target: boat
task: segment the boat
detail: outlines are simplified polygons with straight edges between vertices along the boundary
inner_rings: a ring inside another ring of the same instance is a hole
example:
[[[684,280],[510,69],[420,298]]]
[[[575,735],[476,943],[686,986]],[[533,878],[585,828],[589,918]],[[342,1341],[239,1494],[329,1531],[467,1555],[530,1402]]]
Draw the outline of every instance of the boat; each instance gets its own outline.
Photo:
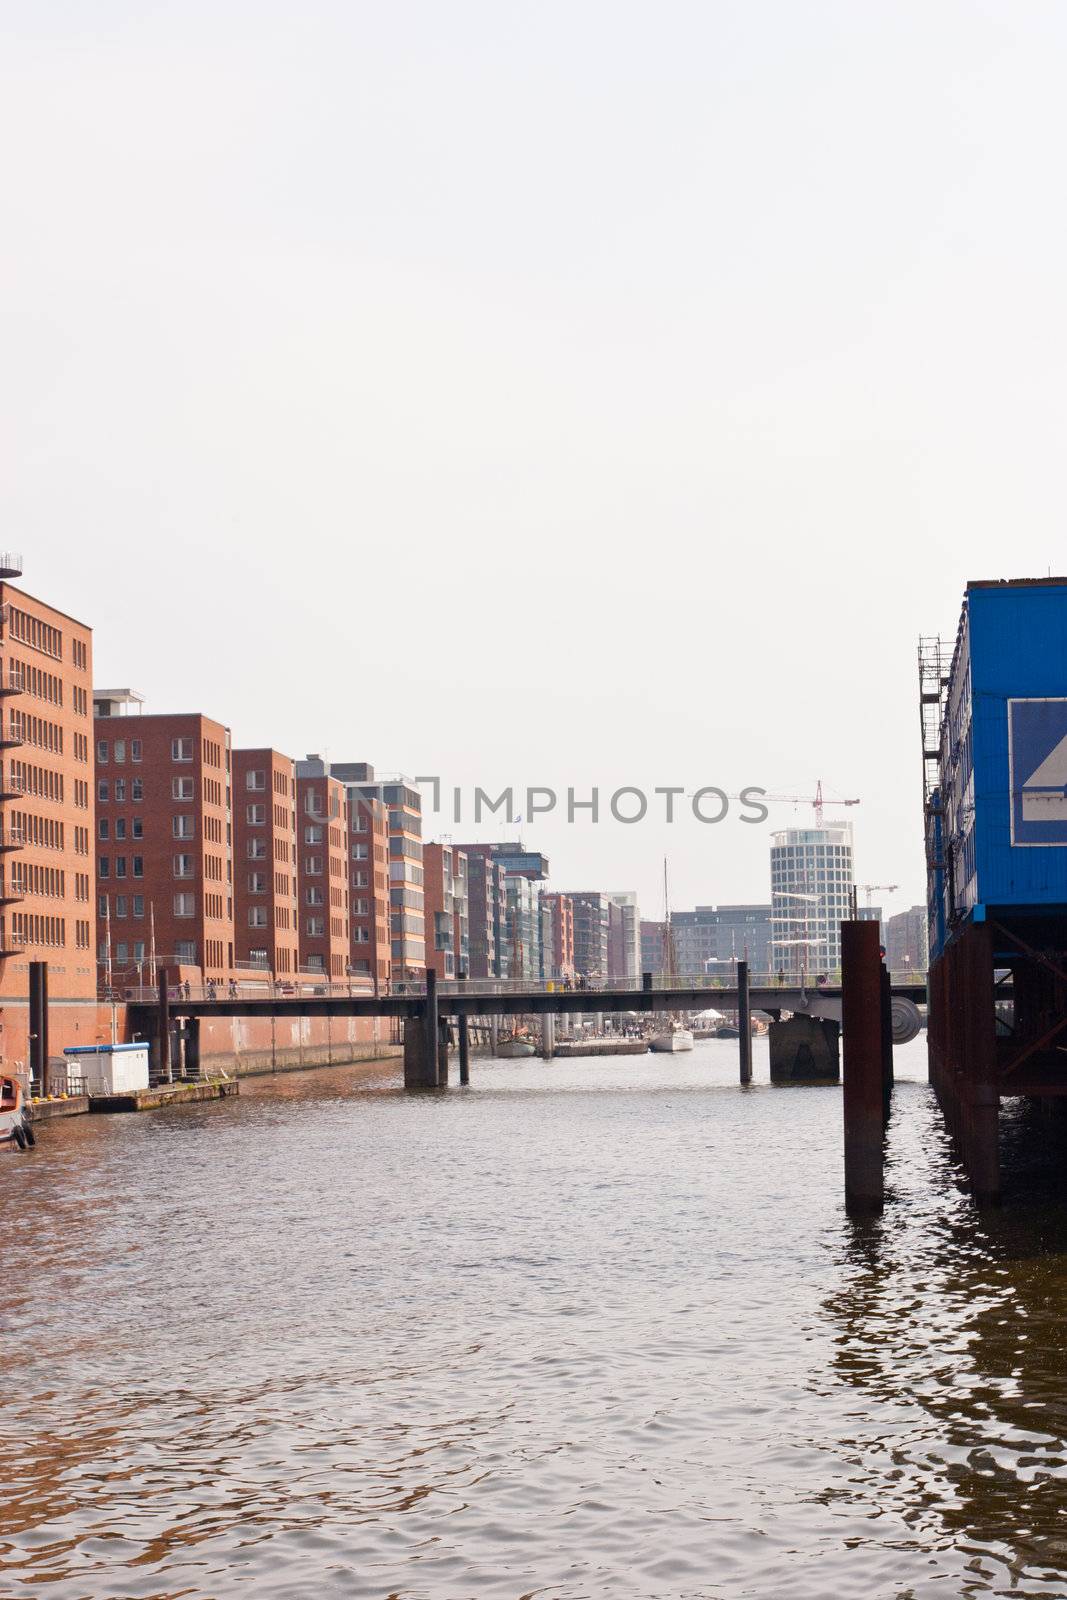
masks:
[[[536,1044],[529,1039],[517,1037],[498,1040],[496,1053],[498,1057],[509,1059],[535,1056],[536,1052]]]
[[[32,1125],[27,1115],[22,1087],[17,1079],[0,1076],[0,1148],[25,1150],[35,1145],[36,1139]]]
[[[723,1023],[713,1030],[712,1037],[720,1039],[740,1039],[740,1031],[738,1027],[728,1023]]]
[[[694,1034],[687,1028],[678,1025],[668,1030],[652,1035],[649,1041],[649,1047],[652,1051],[673,1053],[692,1050],[694,1045]]]

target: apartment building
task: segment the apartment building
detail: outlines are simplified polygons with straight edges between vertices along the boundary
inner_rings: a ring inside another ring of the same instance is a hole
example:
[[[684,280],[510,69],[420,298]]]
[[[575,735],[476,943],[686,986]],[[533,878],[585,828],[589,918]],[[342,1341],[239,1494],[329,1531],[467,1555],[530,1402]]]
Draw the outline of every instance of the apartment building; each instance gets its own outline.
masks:
[[[28,1057],[29,962],[48,961],[53,1047],[94,1041],[97,978],[92,843],[94,820],[91,705],[92,629],[11,584],[21,572],[20,557],[0,554],[0,1060],[5,1066]]]
[[[196,969],[204,982],[228,980],[235,962],[231,793],[231,741],[228,727],[199,713],[143,714],[143,697],[130,689],[93,691],[95,745],[97,934],[102,950],[109,941],[114,980],[118,986],[139,976],[151,955],[169,967]]]
[[[570,980],[575,976],[574,949],[574,910],[571,898],[568,894],[546,892],[543,896],[543,903],[551,919],[551,934],[543,955],[545,979]]]
[[[467,920],[466,900],[467,884],[466,859],[462,851],[441,843],[426,843],[423,849],[424,883],[424,907],[426,934],[426,964],[442,979],[455,979],[464,965],[460,944],[463,927]]]
[[[494,857],[494,846],[483,844],[463,844],[453,847],[460,851],[466,861],[468,926],[468,972],[471,977],[498,977],[507,975],[507,912],[505,875],[499,862]]]
[[[412,782],[402,777],[379,777],[369,763],[342,762],[329,764],[328,772],[346,786],[350,803],[376,799],[385,806],[388,817],[390,907],[390,957],[393,977],[422,973],[425,967],[426,951],[421,796]],[[319,757],[308,757],[323,770],[327,770]]]
[[[298,851],[299,943],[301,968],[322,974],[331,981],[343,981],[350,968],[349,886],[349,825],[348,802],[345,786],[322,769],[317,757],[296,764]]]
[[[296,777],[294,760],[271,748],[234,750],[233,759],[235,950],[238,968],[262,969],[283,979],[296,973],[300,964]]]
[[[349,786],[346,790],[348,802],[350,849],[349,853],[351,968],[353,975],[371,978],[379,989],[388,984],[392,970],[389,837],[389,814],[384,802],[375,795],[366,796]]]

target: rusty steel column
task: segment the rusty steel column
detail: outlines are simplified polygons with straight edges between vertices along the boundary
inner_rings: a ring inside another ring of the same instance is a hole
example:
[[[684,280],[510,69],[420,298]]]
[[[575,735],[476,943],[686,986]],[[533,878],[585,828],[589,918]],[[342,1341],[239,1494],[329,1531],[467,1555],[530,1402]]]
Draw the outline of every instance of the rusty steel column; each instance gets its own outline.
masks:
[[[961,938],[966,950],[964,975],[966,982],[963,998],[967,1011],[965,1034],[969,1059],[964,1063],[963,1154],[972,1190],[979,1204],[997,1204],[1000,1199],[999,1139],[999,1092],[996,1049],[993,944],[992,929],[987,922],[973,924]]]
[[[880,1017],[881,1023],[882,1067],[883,1120],[887,1125],[890,1115],[894,1079],[891,982],[889,974],[883,963],[880,974],[881,995]]]
[[[159,1049],[159,1068],[161,1081],[171,1082],[173,1078],[171,1052],[171,1037],[169,992],[166,968],[161,966],[158,970],[158,987],[157,1022]]]
[[[739,1032],[739,1080],[742,1085],[752,1083],[752,1050],[751,1011],[749,989],[749,969],[747,961],[739,961],[737,965],[738,1020]]]
[[[843,1097],[846,1208],[853,1213],[880,1213],[884,1204],[884,1151],[881,968],[878,923],[852,920],[841,924],[842,972]]]

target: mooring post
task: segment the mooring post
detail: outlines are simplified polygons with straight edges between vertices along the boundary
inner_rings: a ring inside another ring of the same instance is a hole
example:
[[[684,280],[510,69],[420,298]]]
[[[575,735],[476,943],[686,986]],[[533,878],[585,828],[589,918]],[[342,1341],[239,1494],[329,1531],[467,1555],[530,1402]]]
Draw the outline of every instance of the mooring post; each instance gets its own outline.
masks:
[[[495,1057],[497,1055],[499,1031],[499,1019],[496,1015],[489,1018],[489,1042],[491,1055]]]
[[[200,1034],[200,1019],[196,1017],[187,1017],[184,1026],[184,1063],[186,1076],[199,1081],[201,1077]]]
[[[405,1018],[404,1035],[404,1082],[407,1089],[437,1088],[439,1073],[439,1040],[436,974],[431,968],[426,970],[426,988],[421,1010]]]
[[[552,1059],[554,1052],[555,1028],[555,1013],[545,1013],[542,1018],[542,1058],[547,1061]]]
[[[450,1026],[447,1017],[441,1016],[438,1023],[437,1067],[437,1087],[448,1087],[449,1062],[448,1058]]]
[[[884,1150],[881,962],[878,923],[865,921],[849,921],[841,923],[843,1053],[844,1057],[843,1086],[844,1143],[846,1208],[853,1213],[882,1211],[884,1203]]]
[[[468,1018],[465,1012],[461,1012],[458,1016],[459,1079],[460,1085],[465,1086],[469,1084],[469,1025]],[[458,976],[460,982],[465,982],[467,978],[467,966],[461,966]]]
[[[749,1084],[752,1080],[752,1047],[751,1014],[749,982],[749,967],[747,961],[738,961],[737,969],[740,1083]]]
[[[169,1083],[173,1081],[171,1049],[170,1001],[166,966],[161,966],[158,970],[158,989],[157,1022],[159,1049],[159,1069],[161,1079]]]
[[[48,1005],[47,962],[34,961],[29,964],[29,996],[30,1070],[31,1080],[36,1079],[39,1094],[44,1098],[48,1092]]]
[[[894,1079],[891,980],[883,962],[881,969],[881,1010],[882,1072],[883,1122],[888,1123],[890,1114]]]

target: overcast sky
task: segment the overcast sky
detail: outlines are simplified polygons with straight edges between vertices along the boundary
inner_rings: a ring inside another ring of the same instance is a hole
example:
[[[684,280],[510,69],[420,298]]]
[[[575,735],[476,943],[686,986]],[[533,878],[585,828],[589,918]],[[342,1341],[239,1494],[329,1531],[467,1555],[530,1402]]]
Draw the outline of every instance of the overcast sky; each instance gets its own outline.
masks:
[[[915,660],[919,632],[954,634],[964,580],[1064,569],[1066,10],[1027,3],[500,3],[11,3],[0,6],[0,132],[5,153],[0,301],[3,542],[26,552],[25,586],[94,625],[97,685],[134,684],[153,710],[203,710],[232,726],[235,742],[357,759],[462,786],[593,788],[711,785],[852,795],[860,880],[899,884],[890,912],[922,898],[921,783]],[[768,897],[768,834],[811,813],[781,804],[767,826],[541,821],[520,830],[551,856],[555,886],[636,888],[647,914],[660,914],[662,855],[669,853],[674,906]]]

